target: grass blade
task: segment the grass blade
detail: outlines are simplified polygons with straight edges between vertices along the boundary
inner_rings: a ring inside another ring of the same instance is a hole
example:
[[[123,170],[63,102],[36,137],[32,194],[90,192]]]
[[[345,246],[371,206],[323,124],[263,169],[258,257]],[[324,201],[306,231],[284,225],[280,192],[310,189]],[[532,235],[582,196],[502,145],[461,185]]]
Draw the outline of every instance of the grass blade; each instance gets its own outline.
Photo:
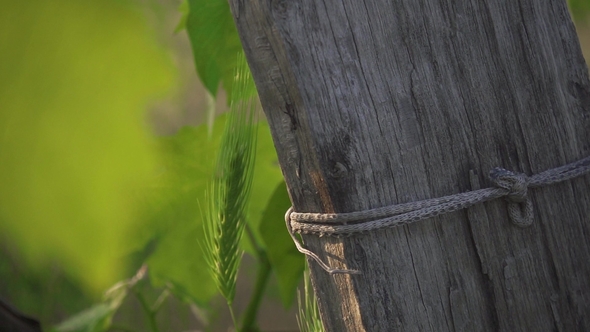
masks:
[[[298,325],[301,332],[325,332],[321,319],[316,299],[311,286],[310,283],[309,269],[307,267],[304,276],[303,302],[302,299],[301,292],[298,293],[298,307],[299,312],[297,318]]]

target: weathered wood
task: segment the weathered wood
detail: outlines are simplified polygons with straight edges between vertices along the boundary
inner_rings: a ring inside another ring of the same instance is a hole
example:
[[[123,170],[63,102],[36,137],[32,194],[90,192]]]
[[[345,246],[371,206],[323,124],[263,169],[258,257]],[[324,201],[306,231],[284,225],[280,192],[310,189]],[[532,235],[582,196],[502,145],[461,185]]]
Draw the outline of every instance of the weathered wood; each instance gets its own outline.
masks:
[[[303,212],[347,212],[448,195],[490,185],[486,173],[496,165],[531,175],[590,155],[590,81],[573,26],[564,0],[459,1],[447,0],[229,0],[272,133],[295,210]],[[408,226],[340,239],[304,236],[305,244],[335,266],[362,270],[363,275],[328,275],[312,263],[312,274],[325,326],[332,331],[590,331],[590,175],[530,192],[535,208],[535,222],[530,228],[515,228],[508,220],[505,202],[499,200]]]

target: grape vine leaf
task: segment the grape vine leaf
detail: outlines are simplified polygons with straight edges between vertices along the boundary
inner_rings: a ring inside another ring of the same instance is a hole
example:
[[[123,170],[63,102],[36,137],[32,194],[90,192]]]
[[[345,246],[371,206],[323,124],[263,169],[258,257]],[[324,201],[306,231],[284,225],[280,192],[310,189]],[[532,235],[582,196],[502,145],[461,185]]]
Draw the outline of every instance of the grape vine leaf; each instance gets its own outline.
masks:
[[[216,96],[220,83],[228,94],[228,100],[230,100],[235,71],[237,64],[236,57],[242,48],[227,0],[188,0],[189,6],[189,13],[185,25],[191,44],[195,63],[198,74],[202,82],[211,95]]]
[[[150,269],[150,276],[155,287],[171,284],[176,294],[202,305],[206,304],[216,292],[214,284],[206,268],[206,263],[200,246],[203,236],[202,218],[207,187],[213,174],[216,157],[226,116],[221,116],[214,123],[213,134],[209,139],[206,126],[184,127],[173,136],[161,138],[160,143],[161,158],[163,165],[158,187],[153,188],[153,201],[148,201],[150,208],[145,211],[147,215],[147,232],[152,231],[156,238],[156,247],[147,261]]]
[[[259,230],[266,209],[269,201],[273,195],[277,186],[283,181],[283,178],[270,132],[269,124],[265,121],[260,123],[256,154],[256,162],[254,170],[254,177],[252,185],[252,196],[249,205],[249,218],[248,222],[254,234],[253,235],[260,244],[264,245],[265,241],[261,237]],[[246,251],[252,253],[252,249],[249,244],[249,240],[245,239],[243,246]]]
[[[277,186],[270,199],[264,212],[260,225],[260,233],[265,242],[269,259],[277,277],[280,296],[284,306],[288,307],[292,304],[295,297],[298,285],[302,277],[305,266],[304,256],[298,252],[285,226],[284,219],[285,212],[291,205],[285,183],[283,182]]]

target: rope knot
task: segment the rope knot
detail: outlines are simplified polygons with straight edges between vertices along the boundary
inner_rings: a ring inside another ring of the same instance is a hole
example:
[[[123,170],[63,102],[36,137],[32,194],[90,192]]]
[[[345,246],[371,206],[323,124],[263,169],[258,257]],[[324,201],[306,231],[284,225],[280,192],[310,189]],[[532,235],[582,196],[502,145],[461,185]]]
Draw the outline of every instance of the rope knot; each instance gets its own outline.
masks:
[[[529,182],[530,182],[529,177],[522,173],[518,173],[507,170],[502,168],[496,167],[490,173],[490,177],[496,186],[505,189],[509,191],[507,198],[511,201],[517,203],[523,203],[528,199],[527,195]]]
[[[490,177],[493,183],[499,188],[508,190],[506,197],[509,203],[508,210],[511,221],[516,225],[520,227],[526,227],[531,225],[533,221],[533,210],[532,203],[528,197],[528,187],[530,182],[530,178],[526,174],[513,172],[502,168],[496,167],[490,171]]]

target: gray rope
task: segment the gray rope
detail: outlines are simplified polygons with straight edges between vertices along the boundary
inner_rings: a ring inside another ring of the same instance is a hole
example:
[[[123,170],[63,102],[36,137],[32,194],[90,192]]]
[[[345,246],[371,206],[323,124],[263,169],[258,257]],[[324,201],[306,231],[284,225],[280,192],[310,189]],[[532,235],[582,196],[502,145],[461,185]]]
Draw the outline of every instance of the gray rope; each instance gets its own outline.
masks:
[[[320,259],[316,254],[302,246],[294,234],[293,230],[289,221],[289,217],[292,213],[293,208],[292,207],[287,210],[285,217],[286,225],[288,230],[291,237],[294,242],[297,249],[300,253],[302,253],[316,261],[320,267],[330,274],[360,274],[360,271],[343,269],[335,269],[331,268]]]
[[[533,206],[528,196],[528,189],[541,187],[564,181],[590,173],[590,156],[576,162],[540,173],[529,177],[521,173],[517,173],[501,168],[494,168],[490,173],[490,178],[496,187],[482,189],[421,201],[400,204],[367,210],[347,213],[303,213],[295,212],[290,207],[285,216],[286,223],[290,234],[300,252],[315,260],[322,268],[331,274],[342,273],[358,273],[358,271],[332,269],[322,262],[317,255],[303,247],[297,240],[294,233],[305,234],[315,234],[320,236],[334,236],[351,235],[379,229],[395,227],[412,223],[444,214],[467,208],[476,204],[503,197],[508,201],[508,211],[511,222],[517,226],[522,227],[530,226],[533,221]]]

